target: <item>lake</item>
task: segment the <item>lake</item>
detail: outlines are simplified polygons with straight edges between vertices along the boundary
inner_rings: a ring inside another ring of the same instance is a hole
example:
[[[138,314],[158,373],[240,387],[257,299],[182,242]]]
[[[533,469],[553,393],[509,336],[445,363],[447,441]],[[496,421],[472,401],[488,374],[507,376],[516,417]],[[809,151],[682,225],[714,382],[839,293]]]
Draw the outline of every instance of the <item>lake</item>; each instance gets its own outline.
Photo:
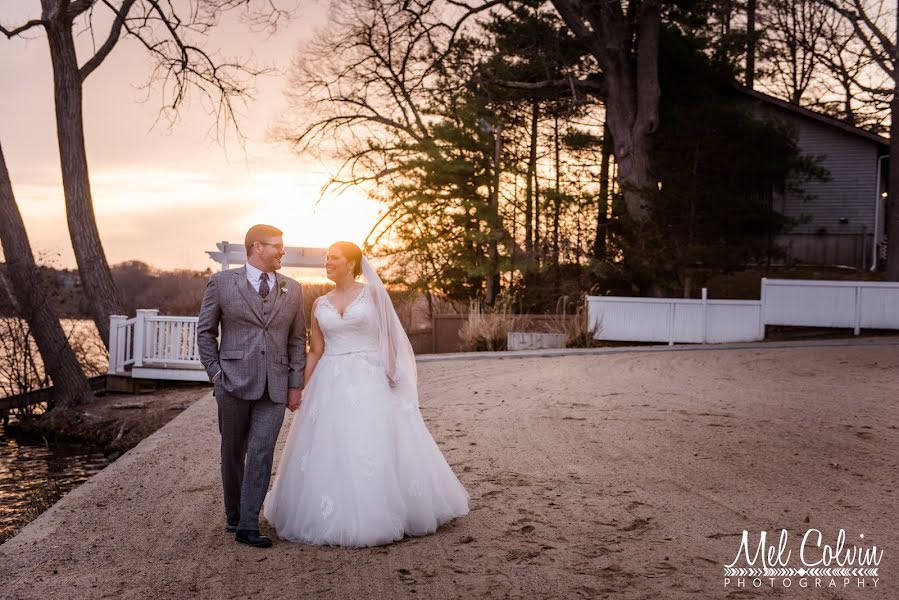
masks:
[[[16,531],[35,518],[66,493],[80,484],[112,462],[101,453],[77,444],[57,443],[49,444],[28,440],[19,440],[7,435],[0,421],[0,543],[12,536]],[[73,344],[79,345],[85,355],[94,367],[102,367],[106,362],[105,349],[91,320],[63,320],[62,325],[67,334],[72,333]],[[8,393],[9,388],[6,384],[14,374],[15,366],[21,362],[7,360],[11,353],[21,353],[21,348],[10,344],[10,319],[0,319],[0,330],[4,338],[0,341],[0,397]]]
[[[17,530],[35,518],[66,493],[76,487],[101,470],[111,462],[104,454],[79,445],[59,443],[48,445],[41,443],[20,441],[6,435],[0,423],[0,543],[12,536]]]

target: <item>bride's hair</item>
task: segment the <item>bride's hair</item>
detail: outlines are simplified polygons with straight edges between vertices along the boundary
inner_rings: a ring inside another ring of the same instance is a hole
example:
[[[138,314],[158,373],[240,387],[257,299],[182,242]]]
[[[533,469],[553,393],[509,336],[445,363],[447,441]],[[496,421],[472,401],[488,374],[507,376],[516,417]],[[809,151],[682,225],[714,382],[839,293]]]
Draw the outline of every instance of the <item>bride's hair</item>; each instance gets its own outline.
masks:
[[[362,270],[362,250],[354,243],[346,241],[339,241],[332,244],[330,248],[335,248],[339,250],[348,261],[354,262],[353,274],[354,278],[358,278],[361,274]]]

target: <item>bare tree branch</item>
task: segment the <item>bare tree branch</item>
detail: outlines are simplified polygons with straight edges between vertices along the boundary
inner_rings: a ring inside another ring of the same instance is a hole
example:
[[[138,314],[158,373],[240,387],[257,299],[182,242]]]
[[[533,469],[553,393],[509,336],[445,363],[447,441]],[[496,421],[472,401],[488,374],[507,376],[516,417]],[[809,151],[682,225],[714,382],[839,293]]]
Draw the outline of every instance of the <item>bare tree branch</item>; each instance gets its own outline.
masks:
[[[9,39],[17,36],[35,27],[41,26],[45,26],[45,21],[41,19],[33,19],[20,26],[9,29],[0,24],[0,33],[4,34]]]
[[[98,67],[109,54],[119,40],[123,27],[130,11],[136,0],[124,0],[123,4],[117,9],[107,0],[103,0],[103,3],[112,10],[116,15],[108,36],[105,42],[97,51],[79,70],[79,77],[82,82]]]

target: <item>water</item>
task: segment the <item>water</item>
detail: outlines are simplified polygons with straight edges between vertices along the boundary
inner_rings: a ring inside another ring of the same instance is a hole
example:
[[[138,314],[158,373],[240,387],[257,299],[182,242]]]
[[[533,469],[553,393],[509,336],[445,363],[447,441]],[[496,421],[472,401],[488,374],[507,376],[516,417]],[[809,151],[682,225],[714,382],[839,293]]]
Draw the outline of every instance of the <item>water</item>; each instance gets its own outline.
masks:
[[[12,536],[16,531],[35,518],[65,494],[105,467],[110,462],[103,454],[75,444],[57,443],[49,445],[39,442],[18,440],[7,435],[0,421],[0,543]],[[91,365],[87,369],[95,371],[105,364],[105,355],[102,343],[91,320],[63,320],[62,324],[74,345],[78,346],[82,357]],[[9,319],[0,319],[0,332],[8,336],[0,344],[0,396],[15,392],[9,385],[7,376],[16,363],[7,359],[11,352],[21,352],[21,346],[11,345],[9,336],[18,330],[8,328]],[[41,357],[35,356],[38,365]]]
[[[16,531],[35,518],[66,493],[76,487],[101,470],[111,462],[103,453],[93,451],[83,446],[73,444],[55,443],[50,446],[40,443],[20,441],[6,435],[0,424],[0,543],[12,536]]]

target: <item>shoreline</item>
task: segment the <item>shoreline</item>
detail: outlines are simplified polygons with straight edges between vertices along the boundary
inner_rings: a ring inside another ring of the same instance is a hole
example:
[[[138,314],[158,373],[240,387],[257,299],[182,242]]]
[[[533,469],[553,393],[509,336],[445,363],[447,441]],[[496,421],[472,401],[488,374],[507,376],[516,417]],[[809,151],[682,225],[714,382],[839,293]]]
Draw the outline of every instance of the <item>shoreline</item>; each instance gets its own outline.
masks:
[[[143,395],[119,394],[106,394],[68,414],[51,419],[38,417],[12,421],[1,429],[4,446],[9,448],[3,458],[2,488],[4,513],[0,530],[0,546],[5,543],[56,503],[88,480],[91,472],[107,468],[123,454],[160,429],[209,392],[208,387],[165,388]]]
[[[43,414],[31,417],[16,417],[3,428],[7,437],[33,442],[66,443],[75,444],[102,452],[113,459],[135,446],[142,440],[160,428],[210,390],[210,386],[197,385],[193,386],[165,387],[144,394],[108,393],[96,397],[92,402],[74,407],[70,412],[49,416]]]

